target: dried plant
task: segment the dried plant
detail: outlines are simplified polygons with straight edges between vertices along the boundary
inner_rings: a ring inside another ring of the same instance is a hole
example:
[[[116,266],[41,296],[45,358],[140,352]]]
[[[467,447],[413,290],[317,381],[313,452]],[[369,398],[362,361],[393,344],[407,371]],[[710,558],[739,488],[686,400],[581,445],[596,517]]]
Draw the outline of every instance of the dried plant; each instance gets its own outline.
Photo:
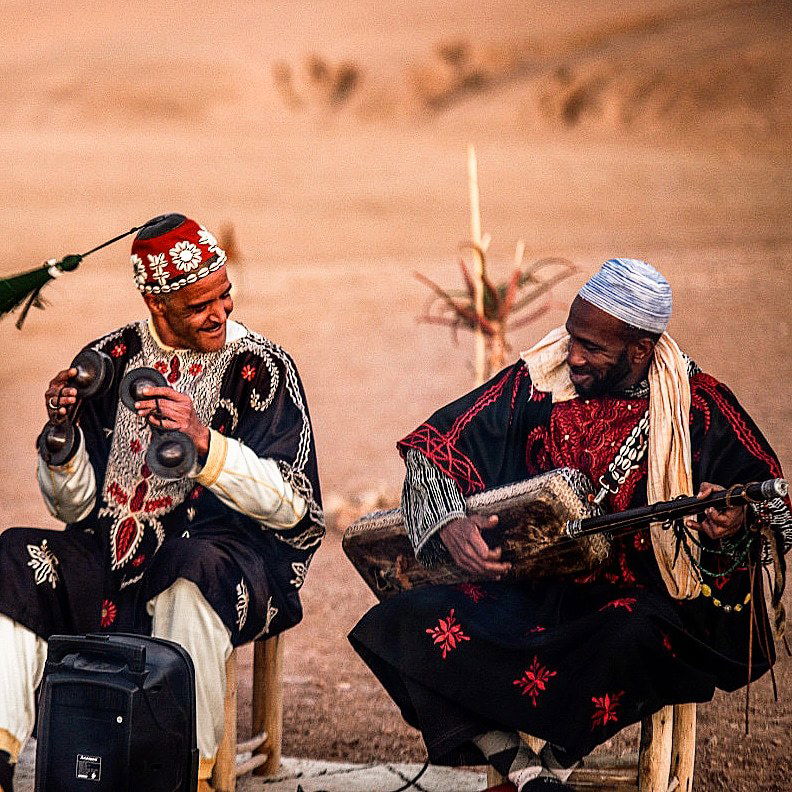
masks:
[[[515,253],[514,268],[508,280],[495,284],[487,274],[487,241],[480,246],[469,242],[460,246],[462,253],[458,261],[466,288],[457,290],[443,288],[421,273],[414,273],[415,277],[434,293],[419,321],[451,327],[455,340],[460,329],[474,331],[480,327],[485,336],[487,351],[487,378],[504,366],[507,353],[511,350],[506,333],[530,324],[544,314],[551,306],[550,298],[552,289],[575,272],[574,264],[562,258],[542,258],[523,268],[524,243],[518,243]],[[477,314],[475,299],[476,291],[474,277],[464,257],[464,253],[480,256],[483,263],[484,315]]]

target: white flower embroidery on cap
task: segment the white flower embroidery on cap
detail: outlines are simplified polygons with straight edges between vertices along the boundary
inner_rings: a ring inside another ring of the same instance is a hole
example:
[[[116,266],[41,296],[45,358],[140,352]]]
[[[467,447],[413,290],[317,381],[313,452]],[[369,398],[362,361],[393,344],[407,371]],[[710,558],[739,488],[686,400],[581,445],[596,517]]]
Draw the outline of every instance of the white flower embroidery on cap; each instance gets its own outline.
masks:
[[[216,254],[217,258],[209,267],[210,271],[214,271],[224,264],[227,258],[225,251],[219,247],[215,236],[201,225],[198,232],[199,242],[207,247],[210,253]]]
[[[169,251],[173,264],[179,269],[187,273],[201,264],[201,253],[198,247],[192,243],[187,241],[180,241],[175,244],[173,248]]]
[[[198,232],[199,242],[202,244],[207,246],[211,252],[216,252],[217,244],[217,239],[213,234],[203,227],[200,227]]]
[[[134,279],[138,286],[143,286],[146,281],[146,274],[145,267],[140,257],[136,254],[131,254],[130,260],[135,274]]]
[[[167,262],[164,253],[160,253],[155,255],[148,254],[149,266],[153,277],[161,284],[167,283]]]

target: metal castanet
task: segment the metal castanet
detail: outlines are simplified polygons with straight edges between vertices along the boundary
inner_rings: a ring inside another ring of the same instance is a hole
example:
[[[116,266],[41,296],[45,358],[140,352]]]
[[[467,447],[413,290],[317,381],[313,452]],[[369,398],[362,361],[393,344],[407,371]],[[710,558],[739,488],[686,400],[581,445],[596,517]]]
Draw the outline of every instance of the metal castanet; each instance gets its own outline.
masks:
[[[714,492],[702,499],[692,496],[665,501],[612,514],[594,516],[581,519],[569,520],[566,526],[566,532],[570,540],[603,533],[616,535],[645,527],[648,523],[672,521],[688,516],[703,514],[709,507],[720,510],[742,505],[765,502],[773,499],[786,497],[788,493],[788,483],[785,479],[777,478],[764,481],[745,484],[737,484],[728,489]]]
[[[156,476],[170,481],[185,477],[196,463],[197,453],[192,439],[182,432],[173,430],[164,430],[152,425],[152,439],[145,456],[146,464]],[[145,388],[158,387],[169,387],[163,375],[155,369],[147,367],[139,367],[128,372],[120,384],[119,394],[122,402],[130,411],[135,411],[135,403],[147,398],[143,392]]]
[[[110,357],[102,352],[89,348],[81,351],[72,361],[69,367],[76,369],[76,374],[68,380],[64,387],[74,388],[77,392],[77,400],[65,416],[57,416],[46,423],[36,442],[38,451],[47,464],[58,466],[64,464],[73,453],[76,440],[75,424],[83,401],[106,392],[112,383],[113,377],[113,366]]]
[[[111,358],[103,352],[88,348],[80,352],[72,362],[70,368],[76,368],[76,374],[69,381],[68,386],[76,389],[78,399],[87,399],[101,393],[105,393],[110,387],[113,377],[113,367]]]

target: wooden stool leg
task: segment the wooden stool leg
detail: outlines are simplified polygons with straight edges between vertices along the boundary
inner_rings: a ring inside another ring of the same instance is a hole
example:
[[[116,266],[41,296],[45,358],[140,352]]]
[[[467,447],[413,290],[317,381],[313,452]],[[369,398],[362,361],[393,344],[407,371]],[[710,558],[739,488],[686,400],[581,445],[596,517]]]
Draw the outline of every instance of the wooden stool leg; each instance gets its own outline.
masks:
[[[674,706],[673,727],[673,741],[671,767],[671,779],[677,778],[679,792],[691,792],[692,788],[695,763],[696,743],[696,703],[688,703]]]
[[[638,770],[638,792],[667,792],[669,783],[672,747],[673,715],[673,707],[667,706],[649,718],[645,718],[642,722]]]
[[[254,753],[267,755],[267,760],[254,771],[254,775],[273,775],[279,770],[281,762],[283,719],[283,666],[284,636],[282,634],[254,644],[253,688],[252,709],[252,729],[254,734],[265,732],[267,736],[265,741]]]
[[[224,706],[224,731],[223,738],[219,746],[212,777],[212,782],[216,792],[235,792],[236,786],[236,742],[237,698],[237,667],[236,650],[233,650],[226,663],[226,686]]]

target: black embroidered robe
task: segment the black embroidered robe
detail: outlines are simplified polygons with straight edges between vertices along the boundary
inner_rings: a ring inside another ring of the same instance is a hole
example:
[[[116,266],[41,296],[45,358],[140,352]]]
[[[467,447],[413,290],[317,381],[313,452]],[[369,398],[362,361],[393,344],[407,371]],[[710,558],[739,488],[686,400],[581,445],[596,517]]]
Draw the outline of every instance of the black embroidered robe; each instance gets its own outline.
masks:
[[[387,689],[410,724],[421,730],[433,763],[481,762],[469,739],[489,729],[524,731],[552,742],[574,756],[583,756],[616,732],[669,704],[710,700],[716,687],[732,690],[765,673],[775,658],[758,571],[751,586],[748,564],[708,580],[710,596],[679,602],[668,595],[656,564],[647,529],[615,541],[607,565],[580,578],[521,585],[505,582],[487,582],[414,589],[371,608],[349,635],[353,645]],[[466,495],[565,466],[578,468],[596,483],[648,406],[648,386],[639,387],[628,393],[552,404],[549,394],[535,391],[522,361],[496,375],[491,381],[439,411],[398,444],[403,456],[417,451]],[[781,476],[779,462],[758,429],[725,386],[694,368],[690,419],[694,488],[706,480],[724,486]],[[607,502],[609,512],[646,504],[646,460]],[[422,535],[419,527],[410,536],[425,562],[449,557],[437,535]],[[789,547],[792,529],[788,502],[777,500],[765,516]],[[728,569],[716,543],[709,543],[701,562],[716,573]],[[757,616],[749,666],[749,629],[752,597]],[[403,503],[413,502],[418,494],[405,492]],[[761,550],[754,545],[750,556],[756,561]]]
[[[111,356],[114,374],[110,391],[85,401],[79,421],[98,490],[90,514],[59,532],[15,527],[0,533],[0,611],[46,639],[53,633],[78,633],[101,630],[150,632],[148,601],[181,577],[194,582],[230,631],[233,645],[276,634],[295,624],[303,617],[299,593],[312,557],[325,533],[313,437],[305,396],[294,362],[279,346],[237,324],[237,336],[216,353],[164,349],[152,335],[146,322],[135,322],[89,345]],[[152,433],[148,424],[120,403],[118,389],[125,372],[142,365],[158,369],[172,387],[191,396],[199,420],[226,437],[240,441],[259,457],[274,460],[283,479],[305,501],[306,512],[295,526],[275,528],[263,516],[249,515],[227,505],[209,489],[189,477],[170,482],[153,475],[143,459]]]

